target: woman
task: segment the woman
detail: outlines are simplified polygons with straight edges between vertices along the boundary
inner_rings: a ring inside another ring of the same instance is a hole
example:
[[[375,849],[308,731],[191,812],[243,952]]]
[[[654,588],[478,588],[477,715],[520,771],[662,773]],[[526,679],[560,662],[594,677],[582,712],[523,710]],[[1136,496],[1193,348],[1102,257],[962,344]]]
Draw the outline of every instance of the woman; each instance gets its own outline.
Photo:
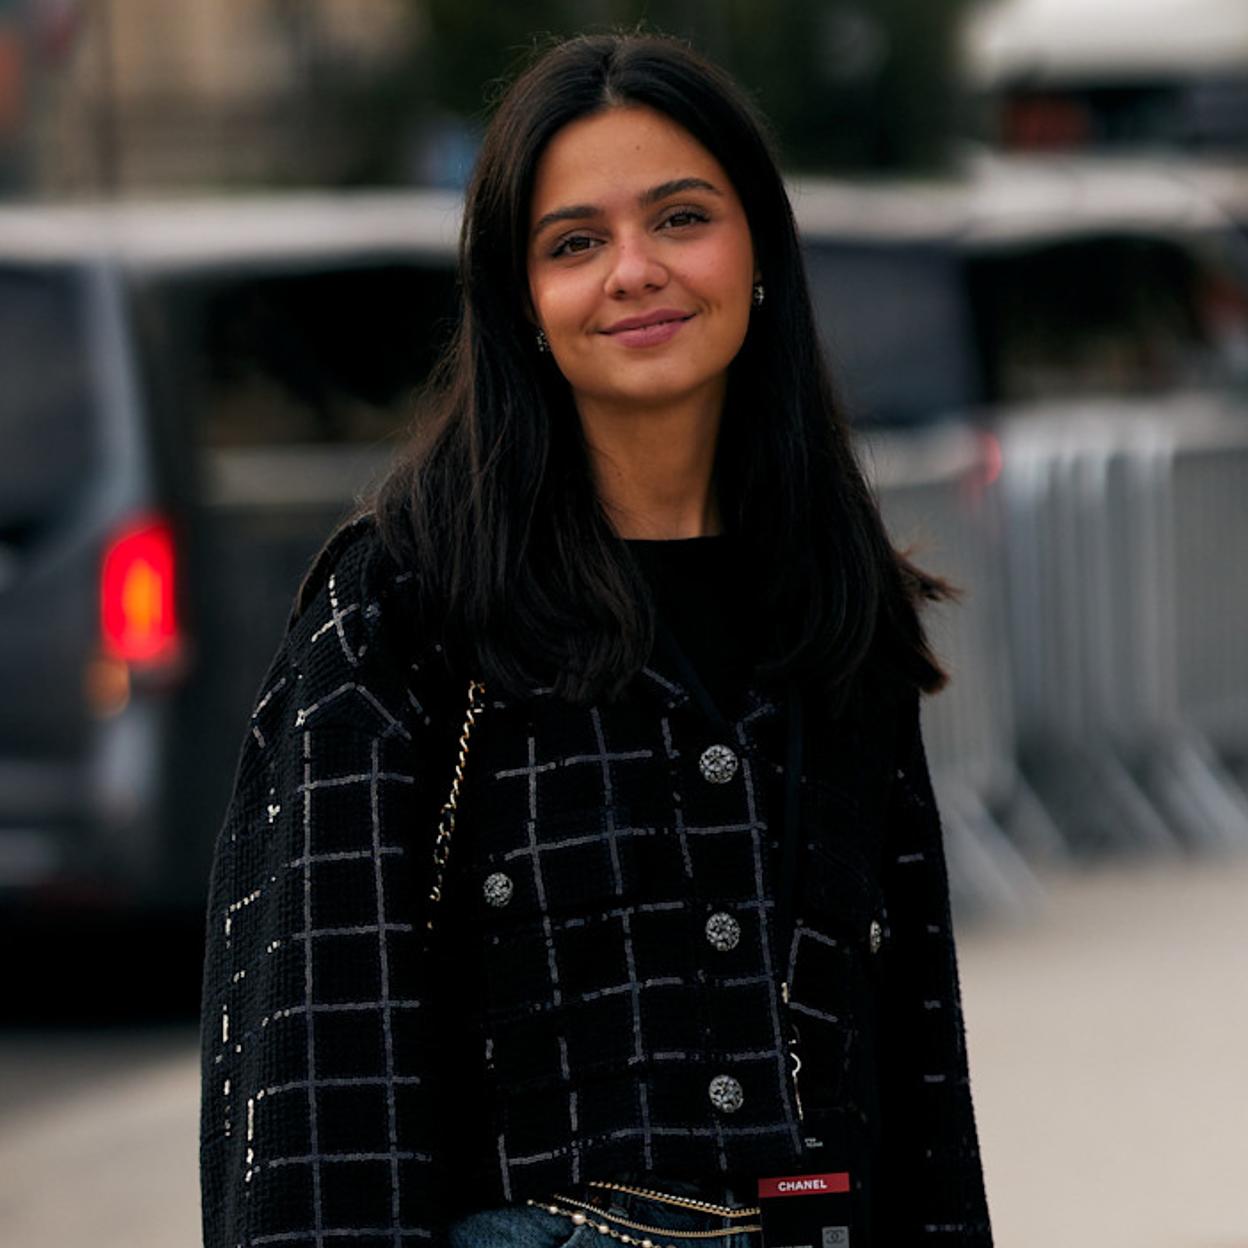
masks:
[[[202,1161],[206,1244],[540,1245],[607,1242],[755,1247],[765,1218],[768,1243],[990,1244],[968,1077],[944,856],[918,728],[918,695],[943,683],[919,625],[917,603],[943,590],[892,550],[856,463],[822,361],[789,203],[761,123],[727,76],[674,40],[596,35],[556,45],[511,86],[492,120],[466,201],[461,248],[462,320],[407,452],[365,510],[328,542],[304,583],[253,715],[213,871],[205,984]],[[830,1196],[759,1202],[760,1183],[825,1192]]]

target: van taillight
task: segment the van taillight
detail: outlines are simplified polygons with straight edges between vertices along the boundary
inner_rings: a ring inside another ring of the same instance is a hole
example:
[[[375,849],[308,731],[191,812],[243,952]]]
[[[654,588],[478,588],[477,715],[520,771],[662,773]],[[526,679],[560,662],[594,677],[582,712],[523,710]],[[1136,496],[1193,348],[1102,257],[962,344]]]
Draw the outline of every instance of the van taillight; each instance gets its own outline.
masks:
[[[166,520],[149,518],[130,524],[116,534],[104,553],[101,582],[101,609],[102,639],[106,653],[130,662],[148,663],[171,659],[178,653],[180,640],[174,600],[175,556],[172,532]]]

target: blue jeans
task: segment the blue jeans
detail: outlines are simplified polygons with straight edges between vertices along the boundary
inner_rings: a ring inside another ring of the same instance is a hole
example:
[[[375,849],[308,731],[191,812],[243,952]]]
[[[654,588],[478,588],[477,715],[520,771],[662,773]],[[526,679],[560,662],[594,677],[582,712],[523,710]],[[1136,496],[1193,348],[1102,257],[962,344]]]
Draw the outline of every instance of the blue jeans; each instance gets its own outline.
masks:
[[[522,1203],[476,1212],[452,1224],[448,1230],[448,1248],[616,1248],[624,1235],[635,1246],[646,1238],[657,1248],[728,1248],[761,1248],[761,1233],[740,1228],[759,1226],[757,1216],[729,1218],[703,1210],[687,1209],[654,1199],[600,1189],[579,1188],[565,1194],[582,1201],[592,1192],[603,1204],[583,1209],[551,1193],[551,1202],[566,1210],[584,1212],[586,1221],[577,1223],[563,1213],[551,1214],[546,1207]],[[726,1231],[725,1235],[691,1240],[681,1237],[664,1238],[663,1231]],[[596,1227],[599,1223],[608,1226],[614,1235],[603,1235]],[[679,1186],[668,1182],[663,1189],[673,1193]]]

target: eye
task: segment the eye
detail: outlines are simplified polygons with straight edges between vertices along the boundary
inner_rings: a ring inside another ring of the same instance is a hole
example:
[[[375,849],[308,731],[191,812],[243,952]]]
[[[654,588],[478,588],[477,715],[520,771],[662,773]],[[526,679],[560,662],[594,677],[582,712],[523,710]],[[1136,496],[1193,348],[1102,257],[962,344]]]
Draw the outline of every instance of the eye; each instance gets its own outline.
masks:
[[[582,235],[570,235],[560,240],[558,244],[551,250],[550,254],[552,258],[568,254],[579,254],[589,249],[596,240],[588,236]]]
[[[674,210],[663,220],[662,225],[666,227],[682,228],[693,224],[706,223],[710,217],[700,209],[692,207],[682,207]]]

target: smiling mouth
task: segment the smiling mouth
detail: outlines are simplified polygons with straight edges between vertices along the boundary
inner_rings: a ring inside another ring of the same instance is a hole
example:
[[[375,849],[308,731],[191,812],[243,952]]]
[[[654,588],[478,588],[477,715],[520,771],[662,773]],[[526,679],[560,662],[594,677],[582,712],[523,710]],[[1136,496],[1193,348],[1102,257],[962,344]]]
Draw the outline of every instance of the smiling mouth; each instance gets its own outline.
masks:
[[[651,321],[644,324],[626,326],[614,329],[606,329],[600,332],[608,336],[617,336],[623,334],[634,334],[646,331],[653,331],[661,327],[683,323],[691,319],[695,314],[691,313],[686,315],[668,317],[661,320]]]
[[[605,336],[610,337],[613,344],[625,350],[660,348],[675,339],[688,321],[693,319],[693,313],[689,315],[654,321],[638,326],[607,331]]]

